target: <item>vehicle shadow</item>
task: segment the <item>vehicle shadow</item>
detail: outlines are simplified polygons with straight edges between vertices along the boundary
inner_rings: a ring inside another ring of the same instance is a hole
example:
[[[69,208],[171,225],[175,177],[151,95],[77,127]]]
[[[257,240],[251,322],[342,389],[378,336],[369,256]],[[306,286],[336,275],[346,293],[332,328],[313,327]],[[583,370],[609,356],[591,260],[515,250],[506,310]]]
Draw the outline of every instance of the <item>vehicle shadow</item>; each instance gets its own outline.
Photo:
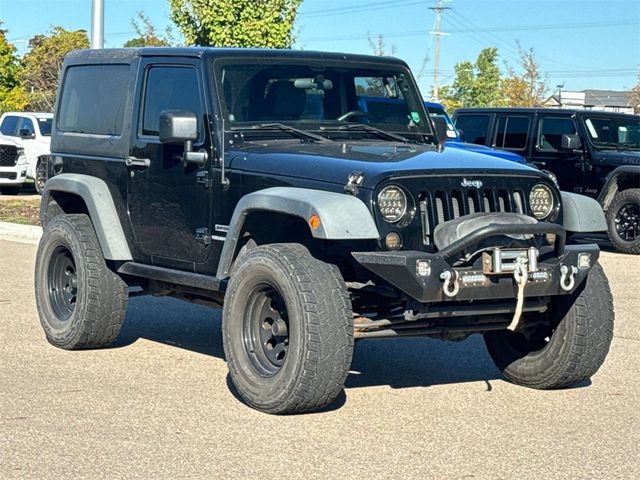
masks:
[[[346,382],[346,389],[387,385],[393,388],[405,388],[474,381],[488,381],[501,378],[500,372],[496,369],[486,351],[481,336],[475,335],[462,342],[455,343],[423,338],[411,338],[361,341],[356,344],[351,370]],[[133,344],[139,339],[145,339],[214,357],[224,359],[221,331],[221,310],[214,310],[168,298],[137,297],[130,300],[126,318],[121,333],[113,347],[120,348]]]
[[[139,339],[144,339],[223,359],[224,355],[221,331],[221,310],[216,310],[166,297],[156,298],[148,296],[130,298],[126,317],[120,335],[112,347],[116,348],[123,347],[133,344]]]
[[[501,373],[495,366],[487,353],[481,335],[473,335],[462,342],[448,342],[427,338],[409,338],[361,341],[356,344],[351,371],[346,383],[346,388],[356,388],[385,385],[396,389],[478,381],[487,381],[487,390],[491,389],[489,381],[501,378]]]

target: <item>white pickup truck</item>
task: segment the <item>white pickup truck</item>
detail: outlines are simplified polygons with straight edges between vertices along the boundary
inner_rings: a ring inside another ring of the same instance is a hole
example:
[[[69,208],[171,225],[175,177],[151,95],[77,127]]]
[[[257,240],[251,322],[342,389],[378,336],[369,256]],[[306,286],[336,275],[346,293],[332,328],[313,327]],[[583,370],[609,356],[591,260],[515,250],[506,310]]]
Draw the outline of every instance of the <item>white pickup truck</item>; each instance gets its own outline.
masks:
[[[43,157],[50,153],[50,148],[51,130],[53,119],[53,114],[41,112],[5,112],[0,118],[0,133],[5,137],[10,137],[19,147],[23,148],[27,163],[26,176],[30,178],[34,179],[36,190],[40,193],[44,184],[45,175],[38,175],[38,172],[44,169],[39,166],[43,161]]]

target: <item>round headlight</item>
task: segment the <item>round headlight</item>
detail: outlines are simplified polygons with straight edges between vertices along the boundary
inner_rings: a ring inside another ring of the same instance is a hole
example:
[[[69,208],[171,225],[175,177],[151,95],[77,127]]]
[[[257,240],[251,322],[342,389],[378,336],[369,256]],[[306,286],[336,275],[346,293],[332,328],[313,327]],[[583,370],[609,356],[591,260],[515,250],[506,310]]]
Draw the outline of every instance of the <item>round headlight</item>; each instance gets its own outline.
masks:
[[[554,198],[550,188],[545,185],[537,184],[531,189],[529,201],[531,210],[535,218],[541,220],[547,218],[553,210],[554,206]]]
[[[390,185],[381,190],[378,195],[378,207],[384,220],[390,223],[394,223],[403,218],[407,210],[407,199],[405,194],[401,188],[396,186]]]

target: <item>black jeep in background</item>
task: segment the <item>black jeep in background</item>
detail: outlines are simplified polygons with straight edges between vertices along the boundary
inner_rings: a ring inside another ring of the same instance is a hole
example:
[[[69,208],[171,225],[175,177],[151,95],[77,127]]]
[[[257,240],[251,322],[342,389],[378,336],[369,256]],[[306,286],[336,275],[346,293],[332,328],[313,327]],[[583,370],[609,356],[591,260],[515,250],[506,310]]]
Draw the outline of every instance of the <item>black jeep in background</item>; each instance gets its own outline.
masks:
[[[223,309],[222,336],[230,375],[241,397],[252,407],[271,413],[305,412],[327,407],[342,390],[351,363],[354,340],[419,335],[459,341],[474,333],[483,333],[489,353],[508,379],[523,385],[543,389],[567,387],[592,376],[603,363],[612,338],[614,315],[608,281],[598,262],[598,245],[566,245],[567,232],[598,229],[605,221],[595,200],[559,191],[547,175],[526,165],[444,146],[446,132],[431,121],[407,64],[397,59],[312,52],[202,48],[180,49],[145,48],[72,52],[66,57],[58,91],[47,182],[40,207],[44,229],[35,264],[35,288],[39,317],[49,343],[65,349],[98,348],[117,340],[130,295],[164,295]],[[375,118],[358,108],[364,95],[393,99]]]
[[[556,176],[560,189],[597,198],[606,214],[608,236],[617,250],[627,253],[640,254],[640,116],[589,110],[511,108],[474,108],[457,110],[453,116],[456,128],[462,131],[464,141],[513,151],[523,156],[531,163],[544,170],[550,171]]]

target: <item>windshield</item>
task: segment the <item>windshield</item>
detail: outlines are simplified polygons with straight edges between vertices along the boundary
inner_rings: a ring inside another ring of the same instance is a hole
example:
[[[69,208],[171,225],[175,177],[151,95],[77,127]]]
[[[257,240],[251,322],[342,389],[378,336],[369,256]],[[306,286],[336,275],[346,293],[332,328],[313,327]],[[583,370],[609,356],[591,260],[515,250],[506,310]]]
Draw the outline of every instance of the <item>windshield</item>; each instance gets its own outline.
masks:
[[[392,133],[407,139],[423,141],[423,135],[431,135],[430,126],[419,95],[407,70],[395,66],[383,65],[378,68],[369,64],[360,67],[356,64],[343,62],[279,59],[244,59],[240,60],[215,60],[215,73],[226,130],[242,130],[261,131],[262,135],[282,135],[284,125],[302,130],[314,132],[328,138],[357,136],[384,141],[395,140],[384,132]],[[274,123],[281,126],[274,129]]]
[[[38,124],[40,129],[41,135],[46,136],[51,136],[52,120],[54,119],[50,118],[39,118],[38,120]]]
[[[594,145],[618,148],[623,148],[640,149],[640,116],[633,115],[625,116],[602,116],[595,114],[584,117],[585,126],[590,138]]]

